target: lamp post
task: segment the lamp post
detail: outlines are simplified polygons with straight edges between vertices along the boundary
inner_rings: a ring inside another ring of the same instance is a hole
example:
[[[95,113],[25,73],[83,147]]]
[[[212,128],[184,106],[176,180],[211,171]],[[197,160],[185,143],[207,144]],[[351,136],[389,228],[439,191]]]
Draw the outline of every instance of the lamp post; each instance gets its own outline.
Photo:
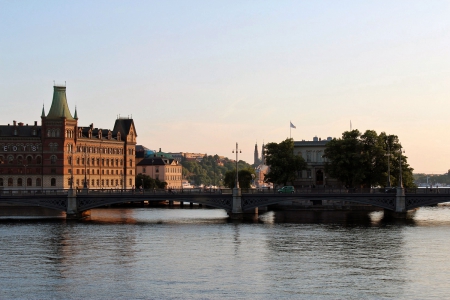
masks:
[[[240,149],[238,149],[238,144],[236,141],[236,150],[233,150],[232,153],[236,153],[236,179],[235,188],[238,189],[239,189],[238,174],[238,153],[242,153]]]
[[[387,183],[387,187],[389,188],[391,187],[390,174],[390,150],[389,143],[387,143],[387,145],[388,153],[384,155],[388,157],[388,168]]]
[[[403,188],[402,177],[402,153],[404,153],[404,151],[402,151],[402,147],[400,143],[400,147],[399,164],[399,181],[398,186],[399,188]]]
[[[88,188],[87,181],[87,161],[89,158],[89,156],[87,152],[87,148],[85,144],[84,149],[84,163],[85,167],[84,176],[84,181],[83,188],[86,189]]]
[[[71,148],[71,145],[68,145],[68,156],[70,160],[71,171],[70,184],[69,183],[70,187],[70,190],[74,189],[73,188],[73,152]]]

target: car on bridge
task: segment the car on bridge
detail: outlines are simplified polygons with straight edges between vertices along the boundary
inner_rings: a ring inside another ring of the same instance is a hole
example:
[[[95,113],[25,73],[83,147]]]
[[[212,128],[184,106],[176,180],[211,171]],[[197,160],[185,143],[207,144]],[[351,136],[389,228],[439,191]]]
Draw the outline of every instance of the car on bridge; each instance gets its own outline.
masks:
[[[295,191],[294,187],[292,186],[285,186],[283,187],[279,189],[278,188],[278,193],[294,193]]]

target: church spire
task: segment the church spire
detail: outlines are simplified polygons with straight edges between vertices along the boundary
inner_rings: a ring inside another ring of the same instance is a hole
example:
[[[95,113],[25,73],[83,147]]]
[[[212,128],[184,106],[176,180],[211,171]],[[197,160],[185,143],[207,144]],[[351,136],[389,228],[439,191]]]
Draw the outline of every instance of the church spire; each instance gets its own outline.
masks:
[[[52,103],[51,107],[47,116],[47,119],[56,119],[65,118],[69,120],[75,120],[72,116],[68,107],[66,95],[66,87],[64,86],[54,86],[54,90]]]
[[[43,105],[41,117],[45,117],[44,103]]]
[[[254,164],[255,166],[259,165],[259,156],[257,143],[255,144],[254,157]]]

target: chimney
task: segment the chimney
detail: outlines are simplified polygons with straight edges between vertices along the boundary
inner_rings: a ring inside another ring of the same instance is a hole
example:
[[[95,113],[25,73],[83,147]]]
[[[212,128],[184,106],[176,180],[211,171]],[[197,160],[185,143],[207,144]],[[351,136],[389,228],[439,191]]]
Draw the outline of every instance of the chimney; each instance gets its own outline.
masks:
[[[37,126],[37,121],[34,121],[34,126]]]
[[[20,122],[19,121],[18,126],[23,126],[25,124],[22,122]]]
[[[16,125],[16,121],[14,119],[13,124],[15,127]]]

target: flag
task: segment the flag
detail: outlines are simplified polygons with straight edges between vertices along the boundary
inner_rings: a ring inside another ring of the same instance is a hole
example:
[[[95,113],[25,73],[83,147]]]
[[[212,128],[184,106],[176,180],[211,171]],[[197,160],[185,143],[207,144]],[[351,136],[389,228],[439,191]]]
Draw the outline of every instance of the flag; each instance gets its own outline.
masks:
[[[293,125],[291,121],[290,124],[290,128],[292,128],[296,129],[296,126]]]

